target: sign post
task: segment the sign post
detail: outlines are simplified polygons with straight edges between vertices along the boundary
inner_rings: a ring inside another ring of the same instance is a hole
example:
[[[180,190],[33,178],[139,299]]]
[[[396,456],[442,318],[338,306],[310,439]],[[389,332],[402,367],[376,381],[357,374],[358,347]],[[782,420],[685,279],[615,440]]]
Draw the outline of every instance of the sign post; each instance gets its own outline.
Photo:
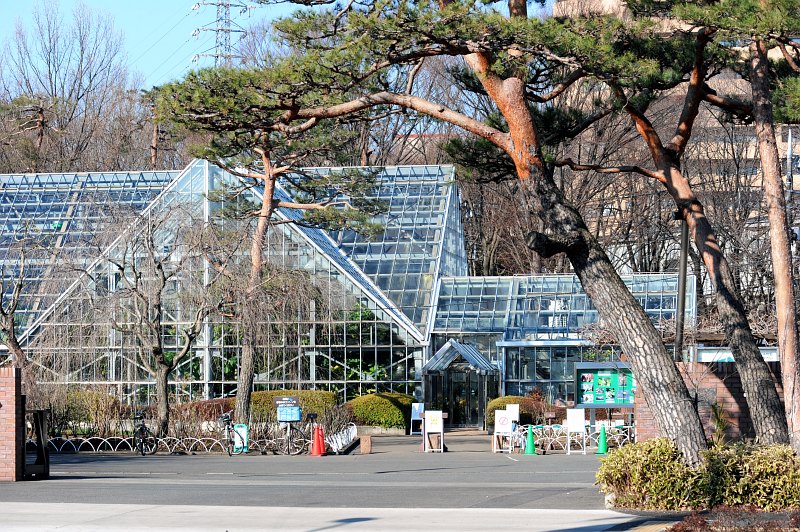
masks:
[[[444,452],[444,428],[442,411],[425,411],[423,414],[424,419],[423,428],[424,452]],[[438,445],[434,447],[430,438],[434,434],[438,434]]]
[[[567,409],[567,441],[566,445],[567,455],[571,454],[570,449],[571,449],[572,435],[577,433],[581,439],[582,450],[582,454],[586,454],[586,437],[585,414],[585,410],[580,408],[576,408],[574,409]]]
[[[299,406],[299,396],[276,396],[272,398],[272,400],[275,407],[286,406],[294,407]]]
[[[492,452],[513,452],[513,434],[514,430],[512,417],[507,410],[495,410],[494,415],[495,419],[494,428],[494,432],[492,444]]]
[[[234,427],[234,453],[248,453],[249,439],[249,430],[247,424],[236,424]]]
[[[506,412],[508,412],[512,422],[519,423],[520,421],[520,404],[507,404],[506,407]]]

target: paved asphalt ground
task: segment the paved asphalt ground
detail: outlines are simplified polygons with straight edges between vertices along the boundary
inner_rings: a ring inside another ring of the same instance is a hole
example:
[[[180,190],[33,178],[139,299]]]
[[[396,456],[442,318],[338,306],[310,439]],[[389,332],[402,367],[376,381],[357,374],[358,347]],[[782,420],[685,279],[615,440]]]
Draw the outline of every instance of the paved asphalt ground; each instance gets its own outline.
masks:
[[[628,528],[642,519],[603,509],[603,497],[593,482],[599,462],[595,454],[529,456],[490,453],[490,436],[474,434],[446,434],[449,453],[420,453],[420,436],[373,437],[373,454],[319,457],[192,455],[159,455],[144,457],[128,454],[52,455],[50,480],[0,484],[0,530],[490,530],[584,531]]]

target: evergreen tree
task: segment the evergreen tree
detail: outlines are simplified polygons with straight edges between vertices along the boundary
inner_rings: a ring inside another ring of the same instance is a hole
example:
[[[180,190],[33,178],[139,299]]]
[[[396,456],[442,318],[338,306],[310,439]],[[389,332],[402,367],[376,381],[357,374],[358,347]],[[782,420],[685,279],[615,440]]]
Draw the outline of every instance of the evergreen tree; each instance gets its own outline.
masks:
[[[768,212],[778,328],[777,332],[780,355],[785,412],[790,442],[794,449],[800,453],[800,346],[798,342],[797,313],[784,185],[774,125],[773,100],[778,104],[778,114],[790,120],[797,117],[797,108],[791,104],[800,98],[800,82],[797,75],[800,71],[796,60],[800,54],[800,48],[794,39],[800,32],[800,3],[795,0],[731,0],[718,3],[695,2],[665,6],[668,10],[665,15],[676,21],[687,22],[707,28],[723,46],[729,48],[732,56],[731,67],[749,81],[752,89],[752,102],[747,107],[747,116],[752,119],[756,134],[761,162],[762,181]],[[781,58],[770,68],[769,49],[781,51]]]
[[[486,7],[481,1],[453,1],[440,6],[401,0],[359,3],[302,11],[276,23],[275,30],[281,45],[291,53],[264,63],[263,69],[204,71],[168,88],[161,103],[170,116],[216,133],[214,137],[237,135],[251,138],[260,150],[267,177],[272,175],[269,147],[263,143],[274,133],[300,135],[327,121],[366,119],[398,107],[448,122],[493,144],[509,157],[532,216],[540,218],[543,230],[529,233],[528,244],[546,258],[564,252],[599,313],[612,330],[631,363],[641,393],[653,411],[661,433],[675,441],[689,464],[697,464],[707,444],[700,421],[677,369],[651,321],[623,283],[606,254],[581,217],[559,190],[543,142],[543,135],[531,111],[531,102],[545,106],[577,84],[592,80],[577,59],[600,72],[604,69],[614,76],[658,78],[661,64],[648,58],[641,62],[628,47],[630,34],[620,21],[584,19],[574,23],[528,17],[525,0],[510,0],[507,15]],[[488,124],[438,102],[414,94],[414,77],[422,61],[435,56],[461,57],[502,117],[502,125]],[[531,83],[531,71],[567,66],[547,83]],[[676,54],[676,47],[668,43],[658,52]],[[578,123],[573,134],[590,125],[591,119]]]

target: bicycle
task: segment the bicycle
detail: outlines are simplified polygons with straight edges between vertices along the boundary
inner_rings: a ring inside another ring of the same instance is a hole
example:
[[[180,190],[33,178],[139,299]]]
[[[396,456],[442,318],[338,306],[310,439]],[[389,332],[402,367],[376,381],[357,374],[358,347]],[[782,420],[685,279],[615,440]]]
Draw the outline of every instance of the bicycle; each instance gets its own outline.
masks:
[[[285,439],[285,454],[292,455],[296,455],[308,452],[311,442],[309,435],[304,429],[297,426],[292,422],[288,422],[287,425]],[[310,424],[306,423],[302,425],[307,428]]]
[[[134,426],[134,451],[140,452],[142,456],[154,454],[157,450],[158,446],[158,441],[154,434],[149,430],[144,421],[144,414],[138,411],[134,416],[134,422],[140,422]]]
[[[310,436],[313,430],[314,420],[317,414],[309,414],[305,422],[298,426],[296,421],[287,421],[279,422],[279,426],[281,431],[281,435],[277,437],[276,446],[276,451],[289,455],[296,455],[309,452],[312,441]]]
[[[229,456],[242,454],[245,450],[245,438],[235,427],[232,420],[231,412],[228,412],[221,415],[218,419],[218,421],[221,427],[223,445],[226,451]]]

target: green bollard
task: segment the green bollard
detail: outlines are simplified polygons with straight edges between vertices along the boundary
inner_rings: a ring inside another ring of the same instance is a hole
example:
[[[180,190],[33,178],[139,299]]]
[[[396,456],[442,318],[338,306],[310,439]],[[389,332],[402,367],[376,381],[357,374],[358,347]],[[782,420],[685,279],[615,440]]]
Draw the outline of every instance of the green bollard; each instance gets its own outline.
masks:
[[[533,426],[529,424],[528,428],[526,445],[524,455],[536,455],[535,447],[535,443],[533,431]]]
[[[596,454],[606,454],[608,449],[607,444],[607,439],[605,425],[601,425],[600,433],[598,440],[598,449]]]

